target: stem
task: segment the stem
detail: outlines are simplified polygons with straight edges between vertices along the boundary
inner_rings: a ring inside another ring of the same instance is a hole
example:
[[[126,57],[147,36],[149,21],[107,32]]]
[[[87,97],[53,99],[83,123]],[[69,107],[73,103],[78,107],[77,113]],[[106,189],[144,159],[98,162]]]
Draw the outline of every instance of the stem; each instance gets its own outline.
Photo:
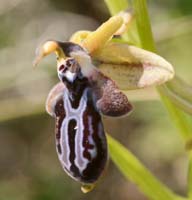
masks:
[[[189,159],[188,174],[188,195],[190,200],[192,199],[192,153],[190,150],[189,155]]]
[[[121,1],[113,0],[104,0],[110,12],[110,13],[112,16],[123,10],[127,9],[128,7],[128,1],[126,0],[119,0]]]
[[[128,150],[124,147],[118,142],[110,136],[108,135],[107,140],[108,138],[108,142],[110,153],[110,155],[113,161],[125,177],[132,181],[139,187],[141,191],[147,195],[150,199],[157,200],[184,200],[185,198],[180,197],[175,194],[169,189],[154,177],[148,169],[144,167],[140,161]]]
[[[165,94],[165,91],[163,86],[162,86],[158,88],[159,90],[160,95],[162,100],[168,109],[170,115],[172,120],[177,127],[181,136],[182,137],[184,141],[186,146],[190,143],[191,139],[191,133],[192,127],[188,121],[186,117],[186,114],[176,107],[169,99]]]
[[[111,152],[111,156],[113,160],[120,169],[124,175],[140,186],[141,190],[150,197],[153,192],[157,194],[158,192],[162,193],[159,195],[162,195],[160,199],[166,200],[171,198],[170,192],[167,187],[158,182],[155,177],[154,177],[136,160],[130,155],[132,162],[134,159],[134,162],[130,164],[136,163],[135,168],[139,163],[141,171],[137,172],[140,176],[138,177],[132,176],[127,172],[123,171],[123,169],[129,161],[124,158],[126,160],[121,159],[117,156],[113,150],[112,146],[109,145]],[[141,47],[147,50],[151,51],[156,52],[156,50],[152,32],[148,13],[146,0],[133,0],[134,11],[136,15],[136,19],[137,29],[140,40]],[[164,86],[160,86],[157,88],[164,104],[169,112],[173,120],[180,130],[180,133],[187,145],[191,143],[192,133],[190,127],[188,123],[185,119],[183,114],[170,100],[166,95],[166,92]],[[110,9],[110,11],[114,10],[119,11],[122,9],[126,9],[126,7],[122,8],[123,7],[117,7],[120,2],[124,2],[124,0],[105,0],[106,4]],[[192,156],[190,152],[189,173],[188,177],[189,183],[189,195],[192,200]],[[148,188],[144,189],[144,181],[149,182]],[[151,190],[151,188],[156,189],[149,192],[148,190]],[[153,196],[152,199],[157,199],[157,197]],[[119,162],[121,162],[122,166],[118,165]],[[155,188],[153,188],[153,184],[155,184]],[[110,12],[114,15],[116,13]],[[109,137],[109,144],[111,140]],[[142,179],[144,175],[145,179]],[[127,163],[123,162],[126,161]]]
[[[144,49],[155,52],[156,50],[155,45],[153,41],[154,41],[153,36],[151,29],[151,27],[148,13],[147,9],[147,5],[145,0],[133,0],[133,4],[135,15],[136,13],[136,18],[137,28],[140,40],[141,45]]]
[[[171,99],[172,103],[174,103],[177,108],[179,108],[184,111],[184,112],[189,114],[192,115],[192,87],[190,86],[182,80],[175,76],[174,79],[168,82],[162,86],[164,88],[163,91],[164,95],[169,97],[170,101]]]
[[[138,31],[138,33],[140,36],[142,47],[150,51],[156,52],[155,44],[154,41],[152,33],[148,14],[147,9],[146,0],[134,0],[133,3],[134,9],[137,15],[136,16]],[[164,85],[162,85],[157,88],[162,99],[174,122],[175,120],[176,124],[180,130],[180,133],[184,139],[187,144],[187,140],[192,137],[190,129],[188,124],[185,120],[185,119],[181,117],[183,115],[181,111],[178,109],[176,107],[169,99],[166,95],[166,91],[165,90]]]
[[[128,0],[104,0],[110,12],[110,13],[112,16],[115,15],[120,12],[123,11],[127,10],[129,7]],[[134,19],[132,23],[131,21],[131,29],[130,27],[128,32],[127,30],[122,36],[124,40],[131,42],[136,45],[139,46],[140,46],[140,44],[138,36],[136,33],[137,33],[137,28],[135,20]]]
[[[146,0],[134,0],[133,3],[135,11],[137,14],[137,23],[138,31],[142,43],[142,47],[151,51],[156,51],[154,40],[152,36],[152,33],[147,10]],[[191,127],[187,120],[185,118],[183,112],[176,107],[170,100],[166,95],[166,91],[164,87],[164,85],[166,86],[166,84],[165,84],[163,85],[158,87],[157,90],[158,88],[159,93],[164,104],[169,112],[172,119],[174,121],[176,125],[179,129],[180,134],[184,140],[186,145],[190,144],[191,147],[192,134]],[[189,162],[188,181],[188,185],[189,183],[188,190],[189,196],[192,200],[192,160],[191,151],[189,154]]]

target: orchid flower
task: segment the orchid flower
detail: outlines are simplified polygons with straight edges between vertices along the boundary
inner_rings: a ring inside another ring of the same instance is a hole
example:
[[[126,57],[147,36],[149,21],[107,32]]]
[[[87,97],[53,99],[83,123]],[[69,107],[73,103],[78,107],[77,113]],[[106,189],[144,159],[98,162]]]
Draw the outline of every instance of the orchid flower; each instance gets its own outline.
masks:
[[[46,103],[46,110],[51,116],[55,118],[56,124],[55,132],[57,153],[60,161],[66,173],[74,179],[82,184],[82,191],[87,192],[92,189],[103,174],[107,164],[108,156],[107,142],[101,115],[116,117],[129,114],[133,107],[127,97],[122,91],[147,87],[153,85],[159,85],[173,78],[174,72],[172,65],[164,59],[158,55],[126,43],[122,43],[114,42],[113,38],[116,36],[120,37],[123,32],[127,29],[132,19],[131,13],[127,12],[122,12],[112,17],[93,32],[87,31],[79,31],[74,34],[67,43],[54,40],[47,41],[40,46],[37,51],[37,56],[34,63],[36,65],[44,57],[55,51],[57,59],[57,72],[60,81],[49,93]]]

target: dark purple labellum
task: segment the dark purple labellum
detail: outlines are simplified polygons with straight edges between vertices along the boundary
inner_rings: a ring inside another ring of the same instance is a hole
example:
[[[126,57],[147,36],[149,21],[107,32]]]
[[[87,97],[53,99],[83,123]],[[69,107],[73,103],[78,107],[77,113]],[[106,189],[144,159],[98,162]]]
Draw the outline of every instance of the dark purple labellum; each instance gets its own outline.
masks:
[[[101,116],[101,113],[110,116],[120,116],[129,112],[132,108],[128,101],[126,96],[120,91],[112,80],[105,76],[93,66],[87,53],[83,51],[83,49],[77,45],[70,43],[58,43],[68,57],[74,49],[80,51],[78,56],[82,56],[80,60],[85,59],[83,62],[86,66],[81,66],[75,58],[71,57],[64,60],[58,66],[58,75],[61,81],[51,91],[47,99],[46,108],[49,114],[55,117],[56,121],[56,146],[59,159],[66,173],[76,180],[84,184],[88,184],[95,183],[102,174],[106,165],[108,157],[107,143]]]
[[[95,105],[92,91],[88,83],[87,79],[84,79],[82,84],[82,80],[77,80],[75,84],[79,85],[82,87],[77,87],[77,91],[72,90],[72,91],[65,88],[61,97],[57,102],[55,106],[56,124],[56,137],[57,149],[58,155],[62,165],[68,174],[72,177],[81,182],[86,183],[92,183],[96,181],[103,171],[105,167],[107,160],[107,144],[102,122],[101,117]]]

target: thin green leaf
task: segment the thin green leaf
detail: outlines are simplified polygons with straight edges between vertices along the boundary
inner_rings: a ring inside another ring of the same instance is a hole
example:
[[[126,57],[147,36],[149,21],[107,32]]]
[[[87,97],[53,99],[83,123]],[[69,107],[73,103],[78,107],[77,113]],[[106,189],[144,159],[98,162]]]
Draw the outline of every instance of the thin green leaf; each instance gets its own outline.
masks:
[[[150,199],[155,200],[179,200],[186,199],[181,197],[180,197],[175,194],[159,181],[153,176],[147,168],[143,166],[139,160],[128,150],[124,147],[118,142],[110,136],[108,135],[107,140],[108,138],[108,142],[110,153],[111,158],[116,165],[124,176],[129,180],[130,180],[136,184],[143,193],[147,195]]]
[[[169,192],[168,188],[163,185],[156,180],[153,182],[154,177],[148,172],[130,152],[123,147],[117,142],[112,139],[113,138],[108,137],[109,142],[109,146],[111,154],[111,157],[118,167],[123,174],[128,178],[137,184],[143,192],[153,199],[165,200],[166,198],[179,199],[175,197],[170,197],[173,195]],[[154,42],[149,19],[146,0],[134,0],[133,5],[136,18],[137,29],[138,33],[140,40],[141,47],[147,50],[151,51],[156,52],[156,50]],[[178,85],[176,86],[164,85],[164,86],[160,86],[158,90],[167,109],[171,115],[173,120],[180,130],[180,132],[188,145],[191,141],[192,134],[188,120],[181,110],[180,110],[174,105],[170,99],[166,94],[165,86],[171,90],[175,92]],[[192,198],[192,185],[191,187],[192,181],[192,156],[190,156],[188,180],[189,186],[188,188],[189,192],[189,197]],[[109,7],[118,6],[115,2],[118,2],[114,0],[105,0],[105,1]],[[184,96],[186,97],[182,90],[184,86],[180,84],[182,97]],[[145,184],[144,185],[144,181],[148,182],[153,183],[152,185]],[[137,169],[142,170],[139,173],[139,177],[136,176],[138,173]],[[152,196],[150,196],[157,192],[159,194]],[[159,198],[159,195],[166,195],[163,197]],[[150,190],[152,189],[155,183],[155,186],[154,190]],[[131,169],[135,169],[135,171],[131,171]],[[145,188],[146,185],[150,188]],[[118,9],[123,9],[119,7]],[[143,180],[143,176],[145,179]],[[161,191],[160,194],[158,192]],[[121,0],[117,1],[120,2]]]
[[[134,7],[137,17],[136,16],[138,31],[142,43],[142,47],[151,51],[156,51],[154,42],[151,29],[149,18],[147,10],[147,5],[146,0],[134,0],[133,3]],[[177,108],[171,101],[169,97],[169,96],[166,95],[166,91],[165,86],[160,86],[158,90],[167,109],[171,115],[173,120],[174,121],[176,126],[179,127],[181,136],[185,139],[186,145],[187,145],[191,142],[192,134],[191,127],[188,122],[188,119],[184,116],[182,111]],[[188,183],[192,185],[192,173],[191,166],[192,160],[191,162],[192,157],[190,155],[189,157],[190,161],[189,162],[189,167],[188,178],[189,176]],[[192,198],[192,186],[189,186],[189,197]],[[185,85],[183,85],[179,84],[179,87],[182,92],[181,87],[185,88]],[[178,85],[173,86],[172,84],[172,88],[176,87],[177,89]]]

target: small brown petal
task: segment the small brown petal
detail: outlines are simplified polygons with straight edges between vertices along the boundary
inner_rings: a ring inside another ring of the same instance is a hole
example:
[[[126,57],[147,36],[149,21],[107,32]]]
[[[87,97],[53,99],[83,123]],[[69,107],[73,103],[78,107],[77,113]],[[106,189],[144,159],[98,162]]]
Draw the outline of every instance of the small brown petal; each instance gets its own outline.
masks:
[[[98,100],[96,103],[97,106],[101,113],[108,116],[116,117],[121,116],[127,114],[131,111],[133,107],[132,106],[129,102],[126,95],[120,91],[114,81],[113,81],[109,78],[105,76],[101,73],[99,71],[99,89],[98,87],[99,92],[95,92],[96,96],[97,96]]]

